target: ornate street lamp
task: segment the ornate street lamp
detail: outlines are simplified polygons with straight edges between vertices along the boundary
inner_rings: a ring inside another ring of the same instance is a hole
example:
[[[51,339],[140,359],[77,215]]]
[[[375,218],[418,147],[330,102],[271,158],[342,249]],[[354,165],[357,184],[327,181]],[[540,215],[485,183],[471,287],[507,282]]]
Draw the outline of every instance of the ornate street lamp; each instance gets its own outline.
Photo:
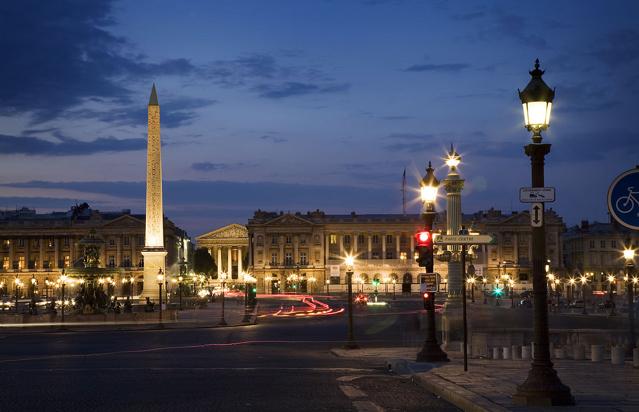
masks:
[[[15,308],[16,314],[18,313],[19,299],[19,289],[22,285],[23,283],[19,278],[17,274],[14,281],[15,299]]]
[[[159,290],[159,322],[161,325],[163,321],[162,316],[162,287],[164,283],[164,274],[161,268],[160,268],[157,275],[157,278]]]
[[[353,305],[352,282],[353,270],[355,262],[355,258],[351,253],[344,258],[344,262],[346,266],[347,286],[348,310],[348,337],[347,342],[345,345],[345,349],[358,349],[359,347],[355,341],[354,337],[353,324]]]
[[[221,294],[221,316],[220,320],[218,324],[220,326],[225,326],[228,324],[225,320],[225,287],[227,276],[228,276],[226,272],[221,272],[219,277],[220,277],[222,287]]]
[[[631,354],[636,345],[636,341],[634,319],[634,285],[637,278],[632,277],[634,270],[634,266],[635,250],[631,248],[628,248],[623,251],[625,262],[626,275],[627,279],[626,284],[628,304],[629,333],[628,337],[629,341],[629,346],[626,350]]]
[[[65,317],[65,287],[68,280],[68,276],[65,274],[65,270],[63,268],[60,276],[61,290],[61,322],[64,323]]]
[[[534,359],[526,381],[518,386],[513,398],[514,404],[521,405],[552,406],[561,405],[574,405],[574,399],[570,392],[570,388],[562,383],[557,374],[550,359],[549,342],[549,331],[547,297],[547,286],[544,270],[546,248],[545,229],[543,223],[543,217],[544,207],[540,211],[542,219],[541,227],[532,227],[532,267],[534,306],[534,342],[535,346]],[[539,59],[536,59],[534,70],[529,72],[532,78],[526,87],[518,93],[522,103],[524,114],[524,124],[527,130],[532,132],[532,143],[525,146],[525,154],[531,158],[532,187],[539,188],[544,186],[544,158],[550,151],[550,144],[542,143],[541,131],[546,130],[549,125],[551,109],[555,93],[542,79],[543,71],[539,69]]]
[[[431,237],[431,246],[432,244],[432,228],[434,219],[436,214],[435,205],[437,198],[439,183],[438,179],[434,176],[434,170],[429,162],[425,175],[420,184],[420,189],[421,199],[423,203],[422,217],[424,221],[424,231],[419,234],[426,233]],[[421,350],[417,355],[416,360],[422,362],[449,361],[447,355],[441,348],[437,340],[434,300],[432,298],[430,307],[427,311],[427,335]],[[433,251],[432,245],[428,252],[429,256],[425,261],[420,260],[420,266],[424,265],[426,273],[434,273]],[[458,162],[450,167],[457,167]]]

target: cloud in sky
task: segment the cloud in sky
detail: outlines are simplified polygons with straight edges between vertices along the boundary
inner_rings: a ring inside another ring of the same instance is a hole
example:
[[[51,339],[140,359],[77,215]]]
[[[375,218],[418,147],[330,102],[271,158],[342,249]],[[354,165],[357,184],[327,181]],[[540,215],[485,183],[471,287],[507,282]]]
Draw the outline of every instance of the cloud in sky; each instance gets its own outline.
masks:
[[[76,139],[56,134],[55,141],[46,140],[37,137],[21,136],[0,135],[0,153],[7,154],[20,154],[30,156],[72,156],[89,155],[98,153],[134,151],[146,149],[146,139],[140,138],[119,139],[112,137],[107,137],[86,141]]]
[[[158,62],[151,62],[142,53],[133,54],[127,40],[114,34],[107,29],[113,25],[112,15],[113,1],[78,2],[71,0],[61,0],[53,2],[26,1],[5,3],[2,7],[2,34],[0,39],[3,61],[12,63],[0,65],[0,78],[2,82],[0,89],[0,114],[29,113],[33,115],[32,120],[36,123],[54,119],[66,110],[91,99],[116,102],[122,104],[130,101],[131,91],[127,85],[127,79],[139,79],[162,75],[183,75],[194,71],[194,66],[185,58],[164,59]]]
[[[408,67],[403,71],[410,72],[458,72],[462,70],[470,67],[470,65],[465,63],[446,63],[442,64],[416,64]]]
[[[313,94],[339,93],[348,91],[351,85],[347,84],[321,84],[292,82],[284,82],[286,83],[274,84],[261,84],[254,87],[253,90],[257,91],[260,97],[271,99],[279,99],[296,96],[300,96]]]
[[[192,170],[203,172],[223,171],[231,169],[245,167],[246,165],[242,163],[224,163],[202,162],[196,162],[191,165]]]

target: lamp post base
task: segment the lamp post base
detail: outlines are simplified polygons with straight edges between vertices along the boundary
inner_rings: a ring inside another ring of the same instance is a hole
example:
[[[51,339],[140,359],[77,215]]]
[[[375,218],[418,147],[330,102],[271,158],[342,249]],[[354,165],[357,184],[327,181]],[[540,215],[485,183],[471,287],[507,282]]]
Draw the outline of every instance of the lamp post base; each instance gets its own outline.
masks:
[[[349,341],[344,345],[344,349],[352,350],[353,349],[357,349],[361,348],[357,345],[357,343],[353,341]]]
[[[533,364],[526,381],[517,387],[517,390],[512,399],[514,404],[522,406],[568,406],[576,404],[574,398],[571,394],[570,388],[562,383],[557,375],[556,371],[550,366]]]
[[[448,362],[449,360],[446,353],[441,349],[440,345],[436,342],[432,342],[426,341],[420,352],[418,352],[416,359],[417,362]]]

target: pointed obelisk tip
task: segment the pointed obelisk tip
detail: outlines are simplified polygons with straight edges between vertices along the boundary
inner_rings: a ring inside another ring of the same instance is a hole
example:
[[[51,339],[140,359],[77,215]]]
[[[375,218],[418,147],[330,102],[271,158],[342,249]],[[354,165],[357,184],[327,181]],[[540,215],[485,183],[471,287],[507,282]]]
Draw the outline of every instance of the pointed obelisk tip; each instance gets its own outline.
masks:
[[[149,105],[159,105],[158,100],[155,84],[153,84],[151,93],[149,101]]]

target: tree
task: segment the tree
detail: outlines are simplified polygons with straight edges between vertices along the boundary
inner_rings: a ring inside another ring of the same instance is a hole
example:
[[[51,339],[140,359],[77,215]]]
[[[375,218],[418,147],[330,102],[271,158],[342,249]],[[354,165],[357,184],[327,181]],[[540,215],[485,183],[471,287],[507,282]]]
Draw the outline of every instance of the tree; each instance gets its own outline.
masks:
[[[199,273],[204,274],[208,276],[210,272],[215,270],[216,266],[214,261],[212,257],[209,253],[208,249],[204,248],[199,248],[195,250],[193,264],[193,269],[195,273]]]

